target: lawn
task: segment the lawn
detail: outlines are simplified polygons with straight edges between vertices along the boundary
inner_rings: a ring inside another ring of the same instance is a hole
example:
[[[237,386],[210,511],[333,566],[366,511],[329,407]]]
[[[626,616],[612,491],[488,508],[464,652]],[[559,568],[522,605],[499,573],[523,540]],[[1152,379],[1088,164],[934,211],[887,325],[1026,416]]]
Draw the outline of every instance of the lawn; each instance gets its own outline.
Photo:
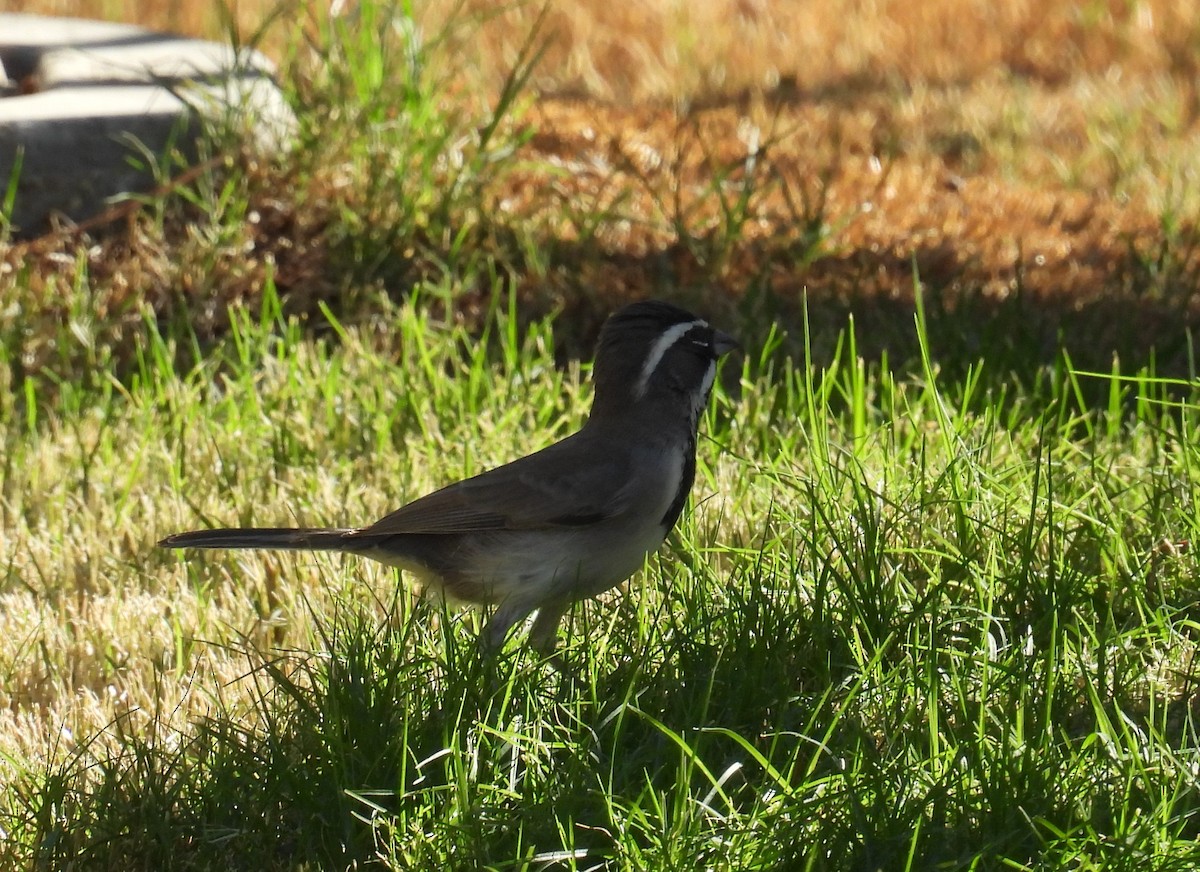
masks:
[[[353,15],[270,21],[256,4],[206,18],[185,6],[38,6],[255,40],[277,59],[301,129],[291,152],[264,158],[218,138],[198,175],[163,157],[164,190],[104,225],[0,245],[0,867],[36,869],[863,869],[1196,869],[1200,768],[1195,650],[1200,633],[1200,392],[1195,384],[1200,8],[1196,3],[778,3],[616,4],[387,6],[366,0]],[[153,543],[171,531],[221,525],[359,525],[443,484],[543,447],[579,426],[588,412],[591,344],[606,313],[647,295],[680,302],[741,339],[745,351],[726,360],[703,423],[693,499],[674,533],[631,582],[573,611],[560,640],[561,671],[513,639],[496,660],[482,660],[473,642],[485,616],[417,598],[390,569],[331,555],[159,551]]]

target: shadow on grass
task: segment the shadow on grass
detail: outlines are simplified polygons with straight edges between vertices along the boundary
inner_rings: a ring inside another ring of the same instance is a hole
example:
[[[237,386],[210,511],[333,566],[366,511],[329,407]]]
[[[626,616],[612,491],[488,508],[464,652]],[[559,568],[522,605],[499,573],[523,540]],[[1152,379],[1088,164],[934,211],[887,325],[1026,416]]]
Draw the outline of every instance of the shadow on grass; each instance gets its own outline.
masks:
[[[467,623],[432,606],[344,607],[324,625],[312,652],[266,652],[245,646],[250,709],[232,704],[186,726],[97,737],[65,763],[23,778],[18,809],[2,825],[17,836],[4,850],[15,863],[42,868],[243,869],[339,868],[379,860],[391,868],[562,868],[611,864],[735,868],[904,868],[897,857],[916,857],[917,868],[976,868],[1001,859],[1037,865],[1050,841],[1090,826],[1099,834],[1122,831],[1121,809],[1104,809],[1111,796],[1155,808],[1154,795],[1130,798],[1116,781],[1097,793],[1096,773],[1108,771],[1107,746],[1055,731],[1080,704],[1075,688],[1054,678],[1059,666],[1048,653],[974,668],[992,670],[986,711],[970,686],[928,679],[963,655],[970,622],[941,631],[928,606],[890,610],[876,629],[844,612],[865,589],[850,567],[820,579],[803,579],[800,567],[699,577],[677,561],[652,607],[630,591],[575,612],[562,673],[515,645],[495,661],[480,658]],[[1027,729],[1051,740],[1029,753],[1004,712],[1049,719]],[[1068,613],[1091,595],[1071,588],[1056,608]],[[817,591],[821,602],[800,595],[792,584]]]
[[[984,379],[998,388],[1033,387],[1050,372],[1068,366],[1080,371],[1110,374],[1116,362],[1122,374],[1187,379],[1196,375],[1193,333],[1200,323],[1194,243],[1181,238],[1173,255],[1165,250],[1151,257],[1132,248],[1114,262],[1111,251],[1076,250],[1077,261],[1104,269],[1104,281],[1083,295],[1048,288],[1031,257],[985,284],[947,252],[943,241],[917,248],[909,260],[865,251],[814,253],[812,241],[779,239],[748,243],[735,264],[715,275],[699,258],[696,240],[640,255],[600,251],[594,243],[576,244],[556,238],[536,242],[545,265],[530,272],[519,262],[507,285],[479,286],[468,299],[476,316],[489,311],[478,303],[500,290],[516,293],[522,302],[518,315],[525,324],[554,313],[558,361],[588,360],[604,317],[622,304],[642,297],[662,297],[692,308],[740,337],[752,357],[774,329],[788,337],[777,351],[802,363],[807,320],[812,363],[819,368],[832,362],[843,334],[853,322],[858,354],[870,364],[885,360],[898,376],[920,371],[920,339],[917,327],[916,287],[923,297],[926,341],[935,366],[950,380],[982,367]],[[1093,392],[1085,381],[1079,399],[1100,408],[1109,401],[1107,382],[1096,381]],[[493,245],[511,254],[522,246],[502,228],[494,228]],[[414,274],[390,286],[403,288],[421,279]]]
[[[511,650],[497,661],[482,661],[460,620],[442,622],[443,632],[428,632],[439,616],[434,606],[420,605],[405,618],[346,612],[333,619],[315,653],[246,651],[253,714],[232,706],[179,731],[161,719],[157,728],[129,736],[116,729],[81,748],[65,763],[25,777],[17,787],[21,810],[4,823],[33,853],[13,859],[42,868],[289,868],[363,863],[380,854],[395,865],[428,864],[422,868],[516,868],[539,851],[563,850],[564,837],[594,858],[621,856],[630,843],[655,842],[665,833],[617,833],[625,814],[635,830],[657,795],[704,790],[703,779],[680,755],[667,732],[687,736],[697,760],[720,748],[741,753],[727,737],[703,731],[713,725],[748,736],[774,757],[788,731],[806,728],[815,710],[802,701],[823,699],[844,670],[829,635],[794,609],[774,608],[784,600],[745,586],[705,610],[692,633],[680,615],[667,615],[645,643],[617,632],[616,668],[602,668],[584,643],[565,652],[572,671],[562,675],[526,651]],[[617,622],[638,621],[635,604],[617,603]],[[589,637],[593,609],[576,624]]]

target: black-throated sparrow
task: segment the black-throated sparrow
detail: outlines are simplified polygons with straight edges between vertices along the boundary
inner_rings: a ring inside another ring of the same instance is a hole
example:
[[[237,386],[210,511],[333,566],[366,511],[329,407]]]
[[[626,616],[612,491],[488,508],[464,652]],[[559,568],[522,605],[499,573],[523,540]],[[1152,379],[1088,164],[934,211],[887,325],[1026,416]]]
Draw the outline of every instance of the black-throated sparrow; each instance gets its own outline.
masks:
[[[628,305],[611,316],[602,328],[593,369],[594,397],[590,416],[580,431],[540,451],[419,498],[369,526],[360,528],[251,528],[203,530],[170,535],[158,544],[168,548],[236,548],[339,551],[357,554],[413,573],[428,586],[459,600],[498,606],[480,638],[488,649],[498,649],[514,625],[538,610],[529,641],[540,649],[552,649],[559,621],[573,602],[596,595],[624,581],[642,566],[646,555],[662,543],[682,511],[694,478],[698,420],[708,400],[719,358],[738,346],[734,339],[681,308],[663,302],[646,301]]]

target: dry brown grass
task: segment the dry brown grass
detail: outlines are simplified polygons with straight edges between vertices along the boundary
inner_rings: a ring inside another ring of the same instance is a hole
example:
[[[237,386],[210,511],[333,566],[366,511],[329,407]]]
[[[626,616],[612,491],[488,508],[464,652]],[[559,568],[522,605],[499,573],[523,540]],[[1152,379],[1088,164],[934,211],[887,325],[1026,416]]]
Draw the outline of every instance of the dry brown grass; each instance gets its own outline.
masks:
[[[903,299],[911,293],[913,264],[931,286],[1003,300],[1018,289],[1052,321],[1095,303],[1146,316],[1149,331],[1189,307],[1199,142],[1197,138],[1200,2],[992,3],[978,2],[793,4],[746,0],[734,2],[619,4],[581,0],[549,8],[540,24],[546,50],[534,80],[546,95],[528,117],[538,134],[526,151],[535,164],[494,184],[492,201],[515,222],[538,215],[552,244],[601,306],[661,283],[664,256],[673,282],[717,285],[734,295],[758,282],[783,299]],[[460,70],[455,87],[492,86],[506,73],[541,13],[533,2],[504,7],[467,0],[422,6],[426,33],[441,33],[455,14],[447,56]],[[272,228],[254,230],[261,251],[277,251],[271,232],[298,235],[281,285],[311,303],[329,294],[320,217],[290,215],[285,201]],[[187,4],[48,4],[18,1],[18,8],[113,15],[150,24],[213,34],[220,16]],[[765,146],[754,165],[755,191],[741,227],[722,226],[721,203],[736,200],[754,141]],[[127,283],[129,292],[150,297],[163,293],[136,251],[113,272],[143,276]],[[253,295],[263,276],[252,257],[222,286],[229,297]],[[607,207],[599,253],[571,247],[579,227]],[[571,297],[572,288],[528,278],[531,300]],[[267,3],[234,8],[243,33],[251,32]],[[804,221],[822,218],[830,233],[816,249]],[[1163,216],[1178,218],[1172,235],[1163,234]]]
[[[1134,77],[1165,70],[1184,79],[1196,69],[1197,4],[1152,0],[1137,2],[1050,3],[1027,0],[999,4],[978,0],[939,0],[918,4],[886,0],[814,4],[743,0],[710,0],[698,3],[658,2],[631,4],[583,0],[551,6],[543,25],[550,42],[544,79],[550,90],[568,89],[622,102],[720,96],[785,84],[804,93],[820,94],[902,83],[962,84],[984,78],[1002,67],[1033,81],[1057,86],[1083,75],[1104,75],[1116,64]],[[524,2],[491,19],[471,45],[482,45],[484,64],[503,66],[540,15],[540,4]],[[486,16],[494,3],[467,0],[464,8]],[[433,4],[437,14],[458,4]]]
[[[1195,47],[1200,27],[1196,2],[1095,0],[1085,3],[1018,1],[1000,4],[977,0],[933,0],[922,5],[890,0],[805,4],[752,0],[704,0],[692,3],[657,1],[635,4],[578,0],[547,6],[542,24],[549,43],[539,82],[551,91],[571,90],[621,102],[720,96],[786,84],[805,92],[837,91],[866,85],[923,82],[945,85],[975,81],[1003,67],[1026,79],[1059,86],[1083,75],[1106,75],[1117,65],[1125,76],[1141,77],[1162,72],[1193,81],[1198,62]],[[280,9],[290,21],[323,12],[328,5],[265,1],[196,4],[174,0],[9,0],[7,11],[104,18],[211,37],[222,36],[230,19],[244,36],[255,32],[267,14]],[[448,18],[483,20],[483,26],[463,28],[462,58],[494,75],[505,68],[542,14],[542,4],[527,2],[497,4],[480,0],[437,0],[415,6],[430,32],[438,32]]]
[[[554,6],[542,22],[547,49],[535,81],[544,93],[523,119],[533,132],[520,169],[495,180],[487,194],[496,216],[539,226],[554,269],[518,279],[534,307],[565,299],[586,310],[589,327],[612,302],[662,287],[692,285],[738,297],[753,284],[794,312],[805,292],[813,306],[851,307],[887,341],[886,321],[910,323],[913,267],[930,286],[1000,304],[1017,293],[1049,334],[1072,318],[1083,343],[1102,358],[1134,324],[1154,339],[1194,319],[1192,239],[1197,211],[1200,1],[1115,2],[770,2],[620,3],[579,0]],[[338,192],[337,167],[318,173],[302,210],[264,177],[253,203],[258,220],[217,251],[197,227],[172,227],[165,242],[121,225],[82,254],[73,235],[56,236],[0,250],[0,262],[30,267],[50,324],[65,320],[55,289],[73,280],[77,257],[88,260],[98,321],[108,319],[113,347],[141,323],[136,303],[146,300],[162,311],[185,297],[220,330],[222,303],[256,295],[270,272],[297,311],[312,311],[341,287],[324,239],[325,208],[355,207],[354,192]],[[108,662],[153,661],[174,640],[133,631],[175,608],[184,634],[203,635],[204,626],[250,627],[258,618],[252,606],[233,598],[221,603],[172,602],[176,591],[144,596],[105,590],[81,576],[79,601],[53,605],[14,593],[0,612],[0,636],[18,644],[0,657],[8,678],[0,702],[8,711],[0,751],[37,751],[51,723],[93,729],[137,702],[187,706],[188,682],[157,698],[146,676],[114,684]],[[505,7],[469,0],[464,9],[487,20],[454,30],[463,88],[500,81],[539,14],[535,3]],[[14,0],[9,9],[114,18],[211,36],[221,33],[220,17],[207,4]],[[22,358],[29,371],[54,364],[56,353],[34,329]],[[268,3],[239,4],[235,17],[243,34],[252,33]],[[734,203],[752,177],[752,193],[740,224],[729,227],[720,207]],[[53,647],[77,669],[45,674],[37,645]],[[425,6],[426,28],[435,33],[455,2]],[[45,462],[60,465],[71,449],[50,442]],[[11,411],[11,385],[0,382],[0,414]],[[82,571],[75,559],[36,571]],[[1164,234],[1163,215],[1180,215],[1175,232]],[[236,663],[212,668],[224,680],[242,667]],[[819,220],[827,234],[815,239],[809,222]]]

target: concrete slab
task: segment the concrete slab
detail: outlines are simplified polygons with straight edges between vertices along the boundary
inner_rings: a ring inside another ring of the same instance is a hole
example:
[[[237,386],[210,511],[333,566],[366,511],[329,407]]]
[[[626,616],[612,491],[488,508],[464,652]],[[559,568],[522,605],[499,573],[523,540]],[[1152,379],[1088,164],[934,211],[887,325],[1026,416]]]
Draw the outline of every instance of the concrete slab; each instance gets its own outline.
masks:
[[[245,137],[262,151],[284,149],[295,129],[295,118],[272,79],[274,66],[258,52],[155,32],[129,25],[0,13],[0,60],[18,85],[0,94],[0,195],[21,161],[13,214],[4,217],[21,235],[33,235],[46,229],[55,212],[77,221],[103,210],[114,197],[151,189],[157,183],[148,163],[172,145],[191,158],[195,157],[197,140],[206,125]]]

